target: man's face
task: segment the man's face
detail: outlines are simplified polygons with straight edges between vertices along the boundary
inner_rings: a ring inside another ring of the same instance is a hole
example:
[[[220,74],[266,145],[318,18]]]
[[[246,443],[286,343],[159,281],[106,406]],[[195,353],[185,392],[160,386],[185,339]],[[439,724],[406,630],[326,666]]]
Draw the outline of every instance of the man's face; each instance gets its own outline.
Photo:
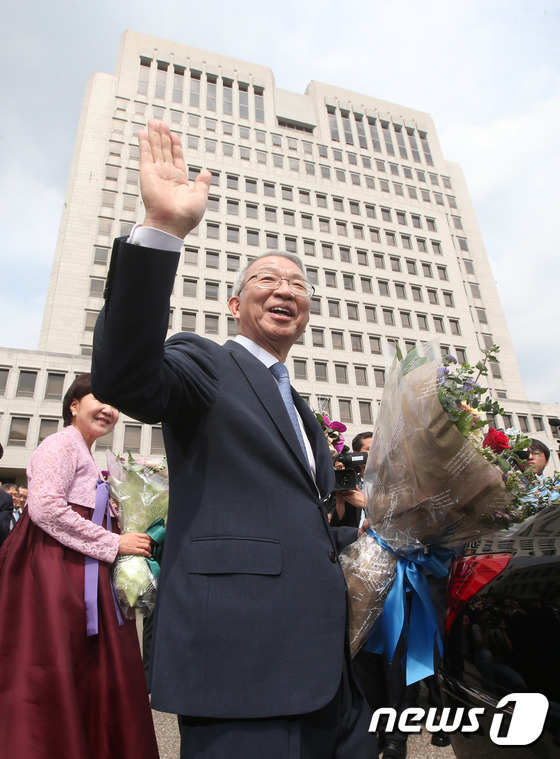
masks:
[[[11,485],[13,486],[7,488],[6,491],[9,495],[11,495],[15,505],[15,502],[16,504],[18,494],[17,489],[15,485]]]
[[[27,501],[28,491],[28,489],[22,486],[18,487],[19,507],[20,510],[23,509]]]
[[[540,476],[548,463],[545,455],[542,451],[529,449],[529,455],[527,461],[527,469],[531,468],[535,472]]]
[[[305,275],[297,265],[289,259],[282,256],[267,256],[256,261],[249,267],[241,293],[231,297],[228,304],[233,317],[238,321],[238,333],[247,337],[276,356],[284,362],[291,347],[304,330],[309,319],[310,300],[308,296],[293,293],[289,288],[287,280],[291,278],[305,279]],[[253,276],[260,272],[268,272],[283,278],[279,289],[265,289],[258,286]]]
[[[371,445],[372,441],[372,437],[366,437],[368,438],[364,438],[361,442],[361,448],[360,446],[359,452],[369,452]]]

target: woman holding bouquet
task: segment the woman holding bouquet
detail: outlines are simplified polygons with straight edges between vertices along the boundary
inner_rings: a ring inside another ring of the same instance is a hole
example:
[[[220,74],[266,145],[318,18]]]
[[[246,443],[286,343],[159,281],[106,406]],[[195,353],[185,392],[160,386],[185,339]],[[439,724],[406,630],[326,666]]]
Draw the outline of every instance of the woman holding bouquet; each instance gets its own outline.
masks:
[[[28,507],[0,551],[0,745],[9,759],[51,759],[56,756],[77,759],[157,759],[158,754],[134,621],[120,618],[111,583],[111,565],[118,554],[150,556],[149,536],[137,532],[119,536],[116,516],[109,505],[108,490],[90,453],[94,440],[112,431],[118,418],[117,410],[96,400],[91,391],[90,374],[82,374],[73,382],[63,401],[64,430],[46,438],[31,458],[28,469]]]

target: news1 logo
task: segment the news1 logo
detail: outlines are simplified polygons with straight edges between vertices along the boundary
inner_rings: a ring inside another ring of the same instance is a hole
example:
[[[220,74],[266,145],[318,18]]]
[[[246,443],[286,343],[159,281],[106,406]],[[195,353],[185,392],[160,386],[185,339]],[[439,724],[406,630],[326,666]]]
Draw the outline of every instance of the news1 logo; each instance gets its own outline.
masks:
[[[507,709],[510,716],[510,720],[506,735],[500,735],[504,713],[495,713],[492,719],[490,730],[490,738],[496,745],[517,746],[529,745],[539,738],[543,730],[549,707],[548,699],[541,693],[513,693],[501,699],[496,705],[496,709]],[[370,732],[376,732],[381,717],[387,717],[385,732],[392,732],[397,724],[400,731],[404,733],[420,732],[421,726],[420,722],[424,720],[426,729],[431,733],[440,732],[451,733],[459,730],[464,733],[475,732],[480,729],[479,717],[485,713],[485,708],[473,708],[466,710],[462,707],[455,710],[443,708],[440,716],[437,709],[431,708],[427,711],[418,707],[411,707],[398,714],[395,709],[389,707],[378,709],[373,713],[369,728]]]

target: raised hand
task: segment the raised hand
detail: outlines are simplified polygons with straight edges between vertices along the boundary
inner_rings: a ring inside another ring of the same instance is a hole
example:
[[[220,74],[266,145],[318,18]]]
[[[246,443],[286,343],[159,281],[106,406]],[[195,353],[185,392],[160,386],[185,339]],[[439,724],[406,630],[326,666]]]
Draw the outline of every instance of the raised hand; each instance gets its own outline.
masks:
[[[188,183],[180,137],[176,133],[171,133],[168,124],[152,120],[148,124],[148,131],[141,130],[138,134],[140,150],[140,181],[142,196],[146,212],[144,225],[156,228],[182,238],[198,225],[206,211],[211,175],[206,171],[200,173],[192,187]]]

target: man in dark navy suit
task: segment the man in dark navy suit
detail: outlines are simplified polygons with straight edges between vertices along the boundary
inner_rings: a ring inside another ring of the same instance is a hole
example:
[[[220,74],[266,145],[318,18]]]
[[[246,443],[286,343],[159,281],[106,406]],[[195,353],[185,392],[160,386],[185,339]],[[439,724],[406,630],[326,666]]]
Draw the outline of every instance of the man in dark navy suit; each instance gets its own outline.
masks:
[[[13,516],[14,504],[12,495],[17,492],[17,488],[12,483],[3,485],[0,481],[0,545],[1,545],[10,532],[11,521]],[[0,443],[0,460],[3,456],[4,451],[2,445]]]
[[[140,132],[142,194],[146,210],[144,225],[134,230],[128,241],[116,240],[107,283],[106,303],[98,321],[94,344],[92,384],[94,395],[147,424],[162,421],[170,475],[170,504],[152,647],[151,680],[153,708],[179,714],[182,759],[369,759],[378,755],[375,735],[368,733],[370,715],[353,681],[346,637],[346,587],[337,552],[359,535],[355,528],[330,529],[322,501],[333,487],[333,468],[326,441],[316,419],[284,375],[288,351],[307,326],[312,290],[297,256],[274,252],[260,256],[239,273],[228,306],[238,326],[238,337],[222,346],[191,333],[176,335],[165,343],[171,294],[184,236],[200,223],[206,207],[210,175],[203,171],[192,187],[188,186],[180,141],[165,124],[150,122],[148,132]]]

